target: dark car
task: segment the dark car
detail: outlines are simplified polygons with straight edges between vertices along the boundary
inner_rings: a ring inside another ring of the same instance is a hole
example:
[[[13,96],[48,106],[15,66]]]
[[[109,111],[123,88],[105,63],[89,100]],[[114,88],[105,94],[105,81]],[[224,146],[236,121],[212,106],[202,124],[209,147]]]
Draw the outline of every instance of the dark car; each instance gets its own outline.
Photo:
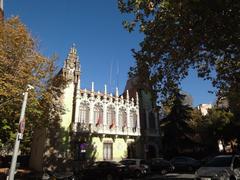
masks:
[[[119,162],[124,165],[128,168],[128,173],[130,177],[138,177],[136,178],[142,177],[147,175],[150,171],[149,167],[147,163],[144,159],[137,159],[131,158],[133,159],[124,159]]]
[[[150,160],[149,159],[148,164],[150,168],[151,172],[156,173],[165,174],[173,171],[175,168],[170,162],[162,158],[154,158]]]
[[[85,168],[82,173],[83,175],[82,179],[86,179],[103,180],[118,180],[123,179],[125,175],[127,172],[126,166],[123,165],[114,161],[98,161]]]
[[[177,156],[179,157],[175,157],[170,160],[170,161],[173,165],[175,167],[175,171],[190,172],[192,172],[199,168],[201,165],[201,161],[199,161],[193,158],[184,156]]]

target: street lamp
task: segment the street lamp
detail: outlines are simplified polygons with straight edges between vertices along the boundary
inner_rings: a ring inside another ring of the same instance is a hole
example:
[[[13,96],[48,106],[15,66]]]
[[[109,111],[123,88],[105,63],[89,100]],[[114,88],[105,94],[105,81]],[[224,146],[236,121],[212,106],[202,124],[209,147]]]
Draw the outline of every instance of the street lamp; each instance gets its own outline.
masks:
[[[34,87],[30,85],[27,85],[27,88],[25,92],[24,93],[24,97],[22,105],[20,117],[19,122],[19,126],[18,131],[16,137],[13,153],[11,163],[11,165],[8,177],[7,176],[7,180],[14,180],[14,176],[16,167],[18,153],[20,142],[23,138],[23,134],[25,127],[25,117],[24,119],[25,114],[26,104],[27,104],[28,92],[29,90],[34,89]]]

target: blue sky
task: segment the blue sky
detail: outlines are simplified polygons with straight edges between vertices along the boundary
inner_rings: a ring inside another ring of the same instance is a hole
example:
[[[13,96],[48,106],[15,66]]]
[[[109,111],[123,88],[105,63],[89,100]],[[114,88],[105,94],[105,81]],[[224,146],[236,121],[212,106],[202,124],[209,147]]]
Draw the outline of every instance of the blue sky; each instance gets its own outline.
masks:
[[[106,0],[102,1],[96,0],[89,1],[77,0],[5,0],[4,3],[5,18],[18,15],[23,22],[28,28],[31,33],[38,41],[40,52],[49,57],[55,53],[59,56],[58,63],[59,68],[62,66],[70,47],[75,43],[80,59],[82,73],[81,76],[81,88],[85,88],[90,89],[92,80],[95,82],[95,90],[104,91],[104,84],[108,85],[108,91],[113,91],[117,85],[121,94],[123,92],[128,75],[129,68],[134,64],[134,59],[132,56],[131,49],[140,47],[138,45],[144,36],[136,32],[129,33],[122,27],[122,22],[127,16],[120,14],[117,5],[117,0]],[[183,90],[189,93],[193,98],[194,107],[201,103],[213,103],[215,100],[215,96],[208,93],[208,90],[212,90],[211,83],[201,80],[199,80],[194,72],[191,72],[189,77],[182,84]]]

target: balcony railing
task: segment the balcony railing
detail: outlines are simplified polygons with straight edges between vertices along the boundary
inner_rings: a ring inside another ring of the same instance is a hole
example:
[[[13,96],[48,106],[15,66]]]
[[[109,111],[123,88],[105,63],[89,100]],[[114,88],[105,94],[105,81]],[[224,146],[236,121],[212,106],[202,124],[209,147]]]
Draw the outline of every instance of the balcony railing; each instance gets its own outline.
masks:
[[[74,123],[73,125],[73,129],[75,132],[90,133],[102,134],[109,135],[115,135],[132,136],[140,136],[140,130],[139,128],[125,127],[121,127],[115,126],[110,128],[110,126],[109,125],[105,125],[101,124],[96,126],[95,124],[90,124],[78,123]]]

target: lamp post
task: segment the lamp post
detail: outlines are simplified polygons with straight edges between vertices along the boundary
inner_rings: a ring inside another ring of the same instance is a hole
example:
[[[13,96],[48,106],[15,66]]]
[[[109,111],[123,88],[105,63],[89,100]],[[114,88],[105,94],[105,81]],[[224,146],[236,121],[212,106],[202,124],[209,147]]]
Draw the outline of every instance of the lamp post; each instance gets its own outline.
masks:
[[[24,119],[25,114],[26,104],[27,104],[28,92],[30,89],[34,89],[34,87],[30,85],[27,85],[27,88],[25,92],[24,93],[24,97],[22,105],[20,117],[19,122],[19,126],[18,131],[16,137],[13,153],[11,163],[11,165],[8,177],[6,178],[9,180],[14,180],[15,171],[16,167],[17,159],[20,143],[20,142],[23,138],[23,134],[25,127],[25,117]]]

